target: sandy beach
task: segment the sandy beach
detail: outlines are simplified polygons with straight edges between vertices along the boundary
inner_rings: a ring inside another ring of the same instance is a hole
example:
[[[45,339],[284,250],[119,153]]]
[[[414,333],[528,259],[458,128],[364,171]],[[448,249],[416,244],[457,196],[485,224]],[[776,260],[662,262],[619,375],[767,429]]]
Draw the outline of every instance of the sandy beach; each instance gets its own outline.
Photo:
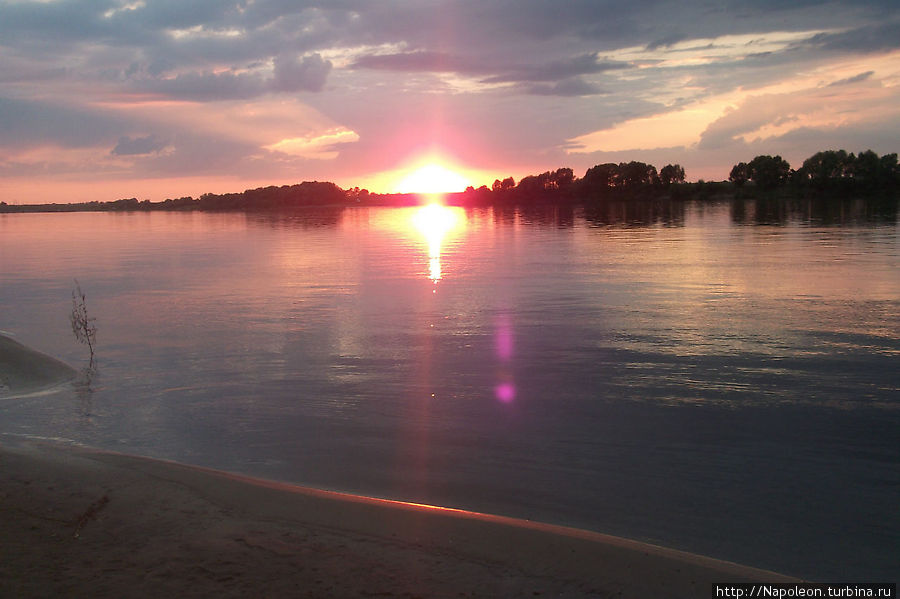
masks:
[[[336,493],[247,477],[180,464],[5,435],[0,441],[0,597],[17,597],[579,597],[709,597],[712,582],[788,581],[777,574],[597,533],[508,518]],[[70,380],[75,372],[62,363],[11,340],[0,337],[0,370],[6,396],[32,393]]]
[[[23,597],[296,596],[323,597],[708,597],[712,582],[787,580],[772,573],[604,535],[529,522],[326,492],[144,458],[31,441],[3,441],[0,458],[0,597]]]

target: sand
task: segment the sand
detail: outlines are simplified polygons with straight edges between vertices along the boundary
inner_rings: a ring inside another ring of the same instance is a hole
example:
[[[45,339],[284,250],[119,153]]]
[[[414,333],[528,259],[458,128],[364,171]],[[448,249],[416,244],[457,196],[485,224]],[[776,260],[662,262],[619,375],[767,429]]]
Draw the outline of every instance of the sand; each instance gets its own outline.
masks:
[[[0,435],[0,597],[671,597],[709,597],[712,582],[789,581],[778,574],[597,533],[513,519],[322,491],[152,459]],[[65,365],[7,340],[0,347],[0,370],[9,391],[18,393],[48,387],[73,375]]]
[[[332,493],[138,457],[38,442],[6,439],[0,449],[0,596],[7,597],[308,597],[709,597],[712,582],[788,581],[777,574],[600,534],[523,521]]]

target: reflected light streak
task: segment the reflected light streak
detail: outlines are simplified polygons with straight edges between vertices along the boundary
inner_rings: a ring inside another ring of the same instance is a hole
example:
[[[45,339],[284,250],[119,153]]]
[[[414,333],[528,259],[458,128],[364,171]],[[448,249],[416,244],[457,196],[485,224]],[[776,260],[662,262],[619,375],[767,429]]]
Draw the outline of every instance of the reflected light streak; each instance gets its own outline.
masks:
[[[432,203],[417,209],[412,218],[414,226],[423,236],[428,244],[429,266],[429,278],[435,283],[442,278],[441,261],[441,250],[443,241],[449,232],[461,225],[462,221],[460,214],[463,209],[447,207],[436,203]]]
[[[516,388],[510,367],[514,355],[513,328],[509,314],[504,313],[499,315],[495,322],[495,348],[501,371],[500,382],[493,388],[496,399],[503,403],[511,403],[516,397]]]
[[[497,318],[495,333],[495,337],[496,349],[498,356],[502,361],[507,362],[511,360],[513,353],[513,334],[509,316],[505,314]]]

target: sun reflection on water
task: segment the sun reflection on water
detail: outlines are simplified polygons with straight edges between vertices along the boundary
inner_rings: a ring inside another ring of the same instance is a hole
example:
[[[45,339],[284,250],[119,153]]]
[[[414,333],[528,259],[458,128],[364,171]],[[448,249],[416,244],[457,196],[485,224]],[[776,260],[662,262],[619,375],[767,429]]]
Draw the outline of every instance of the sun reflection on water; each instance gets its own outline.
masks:
[[[429,278],[435,283],[442,279],[441,258],[442,245],[448,233],[462,226],[464,220],[461,214],[463,209],[456,207],[449,207],[436,203],[431,203],[416,210],[412,218],[413,225],[425,239],[428,244],[429,266]]]

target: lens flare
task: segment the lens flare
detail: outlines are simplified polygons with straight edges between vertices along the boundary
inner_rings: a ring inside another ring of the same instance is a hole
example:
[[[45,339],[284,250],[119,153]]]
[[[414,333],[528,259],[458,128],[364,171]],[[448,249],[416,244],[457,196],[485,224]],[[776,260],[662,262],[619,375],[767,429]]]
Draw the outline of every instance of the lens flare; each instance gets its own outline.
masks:
[[[505,382],[495,386],[495,395],[498,400],[504,403],[511,403],[515,398],[516,392],[515,385],[510,382]]]

